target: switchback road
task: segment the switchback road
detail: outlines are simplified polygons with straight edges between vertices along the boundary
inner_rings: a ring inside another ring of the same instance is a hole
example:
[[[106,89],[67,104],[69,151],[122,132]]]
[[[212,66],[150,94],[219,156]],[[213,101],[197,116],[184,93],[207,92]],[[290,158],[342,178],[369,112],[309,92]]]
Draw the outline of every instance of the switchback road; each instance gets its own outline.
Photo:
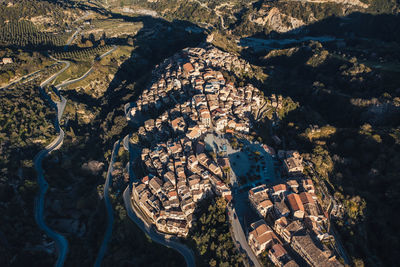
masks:
[[[42,166],[42,162],[45,157],[54,150],[60,148],[63,142],[64,136],[64,131],[60,128],[59,123],[63,113],[66,103],[66,99],[61,96],[61,101],[56,103],[57,105],[57,123],[55,123],[56,130],[59,134],[53,141],[36,155],[34,159],[34,167],[37,174],[37,178],[39,186],[39,192],[35,200],[35,219],[40,229],[41,229],[51,238],[55,241],[58,251],[58,258],[56,264],[57,267],[63,266],[68,252],[68,243],[65,237],[48,227],[44,219],[44,199],[48,188],[48,184],[44,177],[44,172]],[[59,61],[60,63],[64,63],[65,67],[61,70],[44,81],[40,85],[41,89],[45,86],[68,68],[71,64],[67,61]]]
[[[112,206],[109,197],[109,187],[112,182],[112,176],[113,166],[120,147],[121,140],[117,140],[114,144],[112,153],[109,165],[106,179],[103,193],[103,197],[105,202],[107,215],[107,226],[103,241],[97,256],[94,266],[96,267],[100,267],[104,256],[107,249],[108,242],[111,237],[112,233],[112,227],[114,219]]]
[[[59,267],[63,266],[69,249],[67,239],[62,235],[53,230],[45,224],[44,213],[45,195],[49,186],[47,182],[44,178],[44,172],[42,166],[42,162],[45,157],[53,151],[59,149],[62,145],[64,138],[64,132],[60,127],[60,123],[67,101],[63,96],[60,95],[61,101],[55,103],[57,107],[57,120],[55,124],[56,130],[58,132],[58,136],[47,146],[36,155],[34,159],[34,167],[37,174],[37,178],[39,187],[39,191],[36,198],[34,207],[35,211],[35,219],[40,229],[44,231],[47,235],[55,241],[58,253],[58,257],[55,265]],[[65,65],[60,71],[54,74],[40,84],[41,89],[44,91],[44,87],[54,80],[62,73],[70,67],[70,62],[54,59],[56,58],[50,57],[54,60]],[[71,84],[84,78],[90,73],[85,73],[84,75],[77,79],[56,86],[56,90],[61,87]],[[116,45],[111,49],[98,58],[101,58],[116,50]],[[106,203],[106,207],[108,204],[112,210],[111,205]]]

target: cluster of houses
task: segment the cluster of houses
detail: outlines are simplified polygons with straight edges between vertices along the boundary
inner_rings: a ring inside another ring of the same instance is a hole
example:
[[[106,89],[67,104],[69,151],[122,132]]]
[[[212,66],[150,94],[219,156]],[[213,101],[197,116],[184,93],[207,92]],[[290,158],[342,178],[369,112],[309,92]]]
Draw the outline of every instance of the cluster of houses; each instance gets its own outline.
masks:
[[[228,201],[232,200],[230,188],[223,181],[225,174],[223,169],[205,153],[205,145],[203,141],[197,141],[193,142],[185,136],[174,141],[172,139],[164,143],[160,143],[150,150],[147,148],[143,149],[141,156],[145,169],[149,174],[134,184],[134,188],[132,194],[133,199],[137,205],[151,222],[154,223],[159,231],[186,237],[193,220],[193,214],[196,207],[196,203],[204,198],[215,194],[223,197]]]
[[[317,200],[314,185],[311,179],[296,175],[300,170],[289,165],[294,164],[301,164],[301,158],[298,152],[294,151],[289,151],[284,161],[285,167],[289,173],[289,177],[286,182],[269,187],[262,185],[252,188],[249,192],[248,197],[251,205],[262,219],[251,224],[251,230],[248,236],[248,243],[257,256],[266,251],[268,256],[275,265],[289,267],[303,265],[303,262],[297,262],[290,255],[290,251],[294,251],[297,255],[301,257],[305,263],[311,266],[343,266],[336,258],[334,252],[326,246],[327,242],[334,241],[334,237],[328,233],[329,227],[329,222],[328,217]]]
[[[139,128],[139,133],[144,139],[156,140],[176,132],[185,133],[188,138],[192,140],[199,138],[202,134],[208,131],[222,132],[227,131],[235,131],[241,133],[249,133],[251,126],[249,115],[257,113],[264,102],[264,96],[259,90],[251,85],[236,88],[232,82],[227,83],[222,73],[216,69],[220,64],[230,62],[231,57],[241,63],[241,60],[236,57],[212,47],[186,49],[167,59],[157,68],[153,74],[157,78],[148,89],[144,90],[135,104],[129,111],[128,120],[132,120],[138,112],[158,111],[160,113],[166,107],[170,107],[169,111],[165,111],[156,119],[151,119],[145,122],[145,125]],[[243,66],[237,62],[238,66]]]
[[[148,220],[156,226],[159,231],[186,237],[194,219],[193,215],[197,202],[206,197],[215,194],[225,198],[229,202],[232,198],[230,188],[224,182],[229,165],[229,159],[219,158],[216,163],[211,156],[205,154],[205,144],[201,137],[208,132],[227,132],[248,133],[251,126],[250,118],[263,104],[265,96],[257,89],[250,85],[236,88],[233,83],[227,83],[223,75],[217,68],[222,67],[229,69],[245,69],[250,67],[247,62],[210,46],[203,48],[191,48],[183,50],[163,62],[153,73],[154,79],[149,88],[143,91],[138,100],[130,109],[127,116],[131,121],[138,112],[146,113],[155,111],[160,115],[155,119],[149,119],[145,121],[143,126],[139,127],[138,134],[140,140],[149,147],[142,150],[141,158],[146,175],[134,184],[132,195],[134,205],[141,210]]]

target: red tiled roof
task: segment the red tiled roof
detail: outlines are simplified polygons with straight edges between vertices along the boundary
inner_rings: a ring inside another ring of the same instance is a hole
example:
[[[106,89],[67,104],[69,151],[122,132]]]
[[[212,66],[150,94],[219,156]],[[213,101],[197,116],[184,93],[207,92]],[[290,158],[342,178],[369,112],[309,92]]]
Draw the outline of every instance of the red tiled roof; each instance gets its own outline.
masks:
[[[183,67],[186,72],[190,72],[194,70],[193,65],[190,63],[185,63],[183,66]]]
[[[291,208],[294,212],[299,210],[304,211],[303,203],[302,203],[300,198],[298,194],[293,193],[287,196],[287,197],[289,204]]]
[[[273,188],[274,192],[282,191],[286,191],[287,189],[287,188],[286,184],[280,184],[273,186]]]
[[[313,204],[315,203],[313,197],[312,199],[312,195],[306,192],[303,192],[299,194],[301,200],[303,204],[309,204],[307,203]]]

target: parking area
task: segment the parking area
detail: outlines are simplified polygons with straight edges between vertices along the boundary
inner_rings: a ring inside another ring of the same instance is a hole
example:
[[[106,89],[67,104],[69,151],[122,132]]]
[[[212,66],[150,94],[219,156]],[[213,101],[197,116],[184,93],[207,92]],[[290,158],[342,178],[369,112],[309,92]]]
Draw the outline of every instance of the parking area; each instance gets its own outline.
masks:
[[[229,139],[221,135],[207,134],[205,138],[206,146],[208,150],[212,150],[216,155],[223,155],[228,157],[231,167],[231,183],[239,188],[252,187],[265,183],[272,183],[279,177],[276,173],[274,167],[274,160],[270,154],[266,152],[260,143],[251,141],[244,139],[233,138]]]

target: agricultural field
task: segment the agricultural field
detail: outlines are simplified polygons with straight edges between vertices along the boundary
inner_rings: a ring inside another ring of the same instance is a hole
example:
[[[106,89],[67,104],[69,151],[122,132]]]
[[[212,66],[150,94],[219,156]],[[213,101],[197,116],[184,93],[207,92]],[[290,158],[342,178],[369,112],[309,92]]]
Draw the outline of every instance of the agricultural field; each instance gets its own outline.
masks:
[[[121,19],[114,19],[112,20],[100,18],[92,21],[90,28],[82,32],[85,36],[94,35],[96,39],[104,35],[108,38],[116,38],[122,36],[129,36],[127,35],[134,36],[143,26],[143,22],[126,22]]]
[[[0,28],[0,46],[30,47],[43,47],[43,48],[56,46],[57,47],[63,46],[68,38],[68,35],[63,33],[51,33],[39,31],[34,24],[30,21],[24,20],[20,20],[22,21],[10,22]]]
[[[113,81],[114,77],[118,70],[121,64],[130,58],[134,48],[130,46],[119,46],[116,51],[115,51],[98,61],[96,61],[93,67],[93,71],[83,80],[77,82],[68,86],[63,89],[74,90],[92,96],[93,98],[97,98],[102,97],[104,93],[107,89],[111,81]],[[71,65],[71,69],[75,68]],[[78,74],[73,76],[79,76]]]
[[[113,47],[110,45],[103,45],[105,46],[89,47],[91,48],[82,49],[78,49],[70,51],[64,52],[57,52],[53,54],[54,57],[58,59],[72,60],[87,61],[91,61],[108,50],[109,50]]]

